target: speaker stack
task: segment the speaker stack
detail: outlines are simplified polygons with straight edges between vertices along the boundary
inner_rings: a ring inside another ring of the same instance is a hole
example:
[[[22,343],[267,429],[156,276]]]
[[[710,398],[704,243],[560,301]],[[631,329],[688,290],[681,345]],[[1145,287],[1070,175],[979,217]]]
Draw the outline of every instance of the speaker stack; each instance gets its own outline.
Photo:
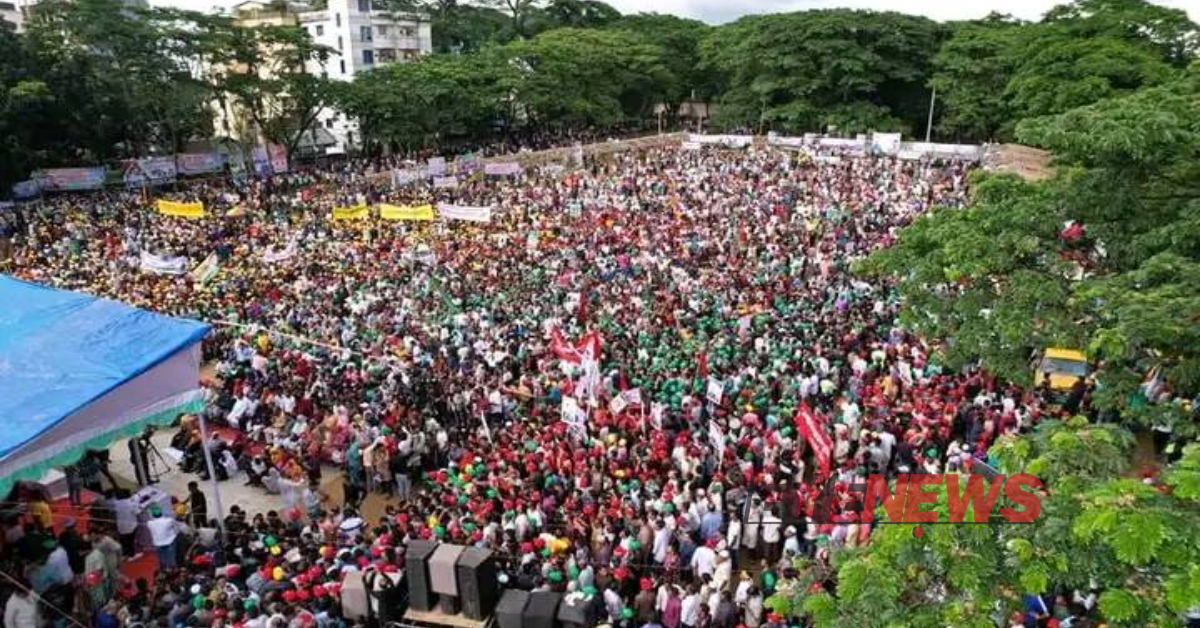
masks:
[[[464,550],[457,560],[457,578],[459,597],[461,601],[463,613],[467,618],[475,620],[484,620],[492,613],[497,603],[498,591],[496,562],[490,550],[471,547]]]
[[[428,562],[432,592],[439,595],[439,611],[449,615],[458,614],[460,605],[456,566],[459,558],[465,548],[459,545],[441,544],[436,549]]]
[[[531,592],[523,617],[523,627],[528,628],[558,628],[557,613],[562,594],[548,591]]]
[[[506,589],[496,606],[495,612],[499,628],[523,628],[523,619],[530,597],[530,593],[519,589]]]
[[[405,573],[409,591],[409,607],[417,611],[428,612],[433,610],[435,603],[435,592],[432,587],[429,563],[438,546],[436,542],[424,540],[412,540],[408,545],[405,554]]]

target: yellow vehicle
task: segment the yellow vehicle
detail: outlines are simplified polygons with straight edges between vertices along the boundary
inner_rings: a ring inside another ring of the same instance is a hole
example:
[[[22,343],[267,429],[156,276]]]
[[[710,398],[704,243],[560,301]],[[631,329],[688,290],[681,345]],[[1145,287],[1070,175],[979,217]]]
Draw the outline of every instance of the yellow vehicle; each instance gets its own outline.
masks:
[[[1061,348],[1046,348],[1034,369],[1034,386],[1036,387],[1048,380],[1051,389],[1062,392],[1066,392],[1070,390],[1079,377],[1087,377],[1091,371],[1085,354],[1077,350]]]

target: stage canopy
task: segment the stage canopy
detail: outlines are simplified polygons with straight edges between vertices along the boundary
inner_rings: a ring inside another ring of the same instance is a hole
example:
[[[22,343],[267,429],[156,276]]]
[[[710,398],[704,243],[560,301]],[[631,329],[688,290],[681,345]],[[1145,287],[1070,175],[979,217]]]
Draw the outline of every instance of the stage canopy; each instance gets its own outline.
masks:
[[[170,318],[86,294],[56,290],[0,275],[0,498],[7,495],[16,481],[40,479],[51,467],[73,464],[89,449],[107,450],[114,441],[132,436],[151,424],[170,424],[179,413],[200,411],[203,397],[199,385],[200,343],[210,326],[196,321]]]

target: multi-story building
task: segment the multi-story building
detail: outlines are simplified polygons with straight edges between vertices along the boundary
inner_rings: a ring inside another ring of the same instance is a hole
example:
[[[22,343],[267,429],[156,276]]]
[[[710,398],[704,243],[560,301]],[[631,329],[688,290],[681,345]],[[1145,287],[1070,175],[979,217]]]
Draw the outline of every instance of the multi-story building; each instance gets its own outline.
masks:
[[[332,53],[324,62],[310,61],[305,68],[306,72],[335,80],[350,81],[361,72],[390,63],[408,61],[432,52],[432,35],[430,21],[414,17],[404,17],[377,10],[369,0],[327,0],[325,9],[313,9],[307,4],[275,2],[264,0],[249,0],[233,6],[232,14],[238,25],[249,28],[263,26],[297,26],[307,31],[314,43],[327,47]],[[358,124],[343,113],[330,108],[321,113],[310,136],[314,138],[333,138],[333,152],[345,152],[357,146],[362,137],[358,133]],[[227,103],[217,116],[216,127],[223,134],[235,139],[256,141],[242,112],[237,111],[236,103]]]
[[[321,74],[331,79],[349,81],[360,73],[386,64],[409,61],[432,52],[432,35],[430,21],[414,16],[398,16],[376,9],[370,0],[328,0],[326,8],[299,13],[299,25],[308,31],[314,41],[335,51],[323,65],[315,61],[309,63],[308,72],[315,74]],[[340,149],[347,150],[357,146],[360,139],[357,122],[337,110],[328,109],[319,116],[318,123],[336,138]]]
[[[24,24],[24,14],[22,6],[19,5],[20,0],[0,0],[0,28],[6,28],[21,32]]]

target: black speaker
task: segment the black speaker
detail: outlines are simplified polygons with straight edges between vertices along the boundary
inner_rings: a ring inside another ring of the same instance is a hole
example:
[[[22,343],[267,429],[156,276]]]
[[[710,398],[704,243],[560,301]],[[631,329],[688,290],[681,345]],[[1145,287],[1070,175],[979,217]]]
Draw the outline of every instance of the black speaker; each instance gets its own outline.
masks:
[[[523,617],[530,597],[530,593],[517,589],[506,589],[496,606],[495,612],[499,628],[522,628]]]
[[[590,602],[578,596],[564,597],[558,608],[557,619],[564,628],[585,628],[593,625],[588,616]],[[569,603],[568,600],[574,600],[574,604]]]
[[[530,594],[530,598],[523,617],[523,628],[558,628],[557,613],[562,594],[549,591],[539,591]]]
[[[469,547],[459,556],[456,568],[458,588],[464,614],[467,618],[475,620],[485,620],[495,609],[498,596],[498,588],[495,559],[489,550]]]
[[[365,588],[373,600],[374,613],[381,625],[401,621],[405,610],[405,584],[402,575],[397,573],[385,574],[372,571],[367,573],[364,579]]]
[[[428,612],[434,609],[436,598],[431,586],[429,572],[428,561],[438,547],[436,542],[424,540],[413,540],[408,544],[405,554],[405,579],[408,583],[409,597],[409,607],[417,611]]]
[[[440,612],[446,615],[457,615],[460,611],[460,601],[458,597],[444,594],[441,594],[437,597],[439,598],[438,607]]]

